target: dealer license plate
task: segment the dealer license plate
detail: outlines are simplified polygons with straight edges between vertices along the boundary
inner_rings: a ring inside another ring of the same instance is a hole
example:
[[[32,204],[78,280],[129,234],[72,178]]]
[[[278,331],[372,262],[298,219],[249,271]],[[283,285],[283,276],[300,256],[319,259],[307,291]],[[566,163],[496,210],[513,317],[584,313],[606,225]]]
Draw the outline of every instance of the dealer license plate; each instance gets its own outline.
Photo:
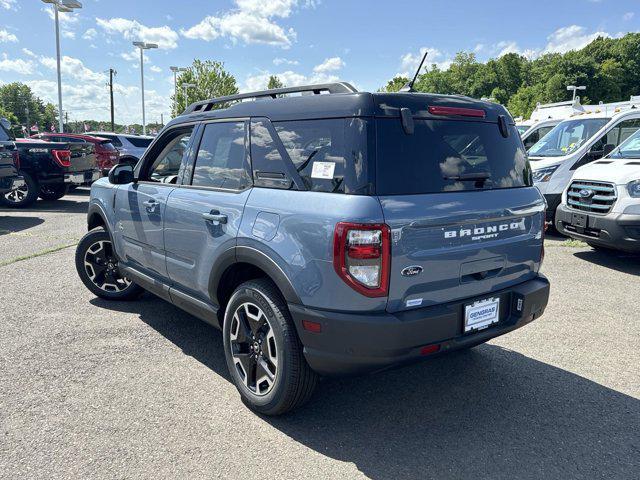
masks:
[[[475,330],[480,330],[486,328],[492,324],[499,322],[499,298],[490,298],[477,301],[472,304],[465,306],[465,310],[464,333],[465,333]]]

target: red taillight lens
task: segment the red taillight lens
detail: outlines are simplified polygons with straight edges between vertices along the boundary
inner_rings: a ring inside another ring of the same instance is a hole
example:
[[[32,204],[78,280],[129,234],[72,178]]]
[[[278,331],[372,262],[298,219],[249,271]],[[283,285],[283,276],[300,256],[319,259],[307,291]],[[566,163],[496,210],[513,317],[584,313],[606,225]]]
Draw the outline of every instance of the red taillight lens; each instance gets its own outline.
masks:
[[[71,152],[68,150],[52,150],[52,154],[54,159],[60,166],[65,167],[71,167]]]
[[[486,115],[485,111],[481,109],[476,109],[456,107],[436,106],[429,106],[428,109],[429,113],[436,115],[452,115],[473,117],[484,118]]]
[[[365,296],[374,297],[380,297],[388,295],[390,260],[390,228],[384,224],[361,224],[345,222],[341,222],[336,225],[334,236],[334,267],[338,275],[352,288]]]
[[[428,355],[436,353],[440,350],[440,344],[431,344],[433,345],[428,345],[421,348],[420,353],[422,355]]]
[[[16,150],[15,149],[12,153],[13,158],[13,162],[16,169],[19,170],[21,165],[20,163],[20,159],[19,152]]]

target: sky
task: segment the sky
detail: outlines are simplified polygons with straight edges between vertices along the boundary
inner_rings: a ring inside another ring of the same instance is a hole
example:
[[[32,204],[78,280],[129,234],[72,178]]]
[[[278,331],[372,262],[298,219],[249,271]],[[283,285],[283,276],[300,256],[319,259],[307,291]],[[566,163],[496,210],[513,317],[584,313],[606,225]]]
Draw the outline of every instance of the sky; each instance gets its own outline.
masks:
[[[83,8],[71,14],[61,14],[63,106],[70,120],[109,119],[108,68],[116,68],[115,95],[116,123],[141,123],[139,51],[131,45],[136,40],[158,43],[160,49],[147,51],[144,67],[147,121],[159,121],[162,113],[166,122],[169,117],[173,80],[169,66],[189,66],[194,58],[220,60],[236,78],[241,92],[264,88],[270,75],[278,75],[287,86],[339,80],[351,82],[360,90],[375,91],[397,74],[413,74],[423,51],[429,50],[428,62],[446,68],[458,51],[473,51],[481,61],[515,51],[533,58],[545,52],[562,52],[583,47],[598,35],[616,37],[640,30],[640,2],[636,0],[456,0],[125,0],[81,0]],[[39,0],[0,0],[0,84],[16,81],[26,82],[41,99],[57,104],[55,38],[52,8]]]

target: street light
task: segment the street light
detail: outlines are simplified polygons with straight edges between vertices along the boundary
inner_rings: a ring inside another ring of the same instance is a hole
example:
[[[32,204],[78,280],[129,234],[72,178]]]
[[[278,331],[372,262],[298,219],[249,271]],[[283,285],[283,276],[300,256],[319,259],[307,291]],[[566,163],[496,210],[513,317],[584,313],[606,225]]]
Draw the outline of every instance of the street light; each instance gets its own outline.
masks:
[[[197,86],[196,84],[190,83],[185,83],[182,85],[184,89],[185,103],[185,111],[188,106],[189,106],[188,99],[188,91],[187,93],[188,88],[192,88]]]
[[[158,48],[158,45],[153,43],[149,43],[138,41],[136,41],[132,44],[140,49],[140,58],[141,80],[142,111],[143,135],[146,135],[146,125],[145,110],[144,87],[144,50]]]
[[[587,87],[585,86],[578,86],[570,85],[566,87],[568,91],[573,91],[573,96],[572,100],[575,101],[576,95],[576,91],[579,90],[586,90]]]
[[[59,126],[59,132],[63,134],[64,128],[62,102],[61,71],[60,35],[59,32],[59,12],[72,12],[73,10],[82,8],[82,4],[76,0],[42,0],[44,3],[53,5],[54,15],[56,39],[57,69],[58,102]]]
[[[184,67],[170,66],[170,70],[173,72],[174,78],[174,98],[176,102],[176,108],[177,106],[177,73],[180,72],[184,72],[189,70],[190,69]]]

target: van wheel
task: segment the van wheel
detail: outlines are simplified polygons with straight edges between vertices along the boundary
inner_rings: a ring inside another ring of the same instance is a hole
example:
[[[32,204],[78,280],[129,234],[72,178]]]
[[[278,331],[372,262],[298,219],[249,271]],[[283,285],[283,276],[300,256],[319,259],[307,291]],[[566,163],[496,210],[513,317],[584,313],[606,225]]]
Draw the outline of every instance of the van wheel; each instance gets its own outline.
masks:
[[[285,301],[273,283],[265,278],[242,283],[234,292],[227,306],[223,328],[224,348],[227,365],[234,383],[239,392],[244,403],[252,410],[267,415],[281,415],[306,403],[312,395],[318,380],[318,375],[309,367],[302,353],[302,346],[298,337]]]
[[[40,187],[39,197],[44,200],[57,200],[63,197],[67,194],[69,190],[69,186],[66,184],[45,184]]]
[[[81,239],[76,249],[75,261],[78,274],[86,287],[97,296],[109,300],[129,300],[137,298],[143,291],[143,289],[121,273],[118,267],[118,261],[114,253],[112,244],[109,234],[100,228],[89,232]]]
[[[20,171],[19,173],[23,178],[25,182],[24,186],[12,190],[0,196],[1,203],[10,208],[19,208],[26,207],[34,203],[38,199],[39,187],[38,182],[27,172]]]

